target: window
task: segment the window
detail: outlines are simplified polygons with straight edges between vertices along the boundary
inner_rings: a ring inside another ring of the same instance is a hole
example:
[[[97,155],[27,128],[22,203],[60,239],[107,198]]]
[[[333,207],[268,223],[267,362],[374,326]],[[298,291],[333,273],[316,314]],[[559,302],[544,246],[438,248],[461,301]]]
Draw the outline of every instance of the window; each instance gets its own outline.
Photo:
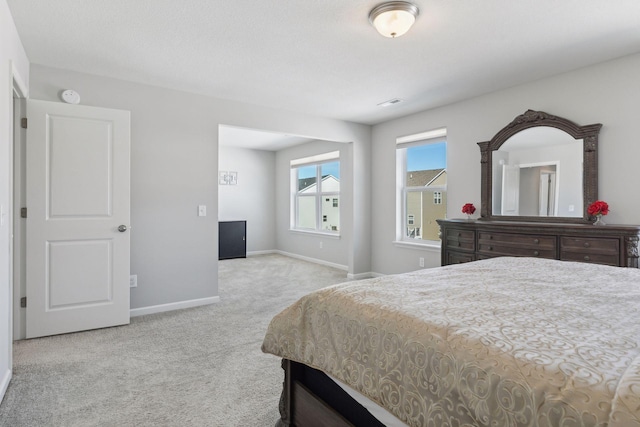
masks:
[[[399,218],[397,226],[398,230],[398,240],[402,241],[439,243],[439,226],[435,220],[446,217],[447,172],[446,166],[446,129],[439,129],[432,131],[426,132],[397,139],[397,194]]]
[[[437,205],[442,204],[442,192],[440,191],[436,191],[432,194],[434,195],[433,199],[433,203]]]
[[[340,231],[340,214],[339,210],[340,184],[340,170],[339,151],[291,161],[292,197],[292,210],[291,225],[293,229],[309,231],[329,232],[335,234]]]

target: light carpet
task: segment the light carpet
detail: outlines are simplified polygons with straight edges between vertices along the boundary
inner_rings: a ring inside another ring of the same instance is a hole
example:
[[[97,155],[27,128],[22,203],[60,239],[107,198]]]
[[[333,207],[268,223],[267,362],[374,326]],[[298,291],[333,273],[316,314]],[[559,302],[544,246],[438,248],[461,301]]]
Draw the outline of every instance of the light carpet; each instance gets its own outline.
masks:
[[[14,369],[12,381],[0,407],[0,426],[22,426],[241,426],[272,427],[279,417],[278,403],[283,377],[279,359],[261,352],[260,347],[268,323],[273,316],[307,292],[346,280],[346,272],[279,255],[267,255],[226,261],[219,262],[219,304],[133,318],[130,325],[71,334],[14,342]]]

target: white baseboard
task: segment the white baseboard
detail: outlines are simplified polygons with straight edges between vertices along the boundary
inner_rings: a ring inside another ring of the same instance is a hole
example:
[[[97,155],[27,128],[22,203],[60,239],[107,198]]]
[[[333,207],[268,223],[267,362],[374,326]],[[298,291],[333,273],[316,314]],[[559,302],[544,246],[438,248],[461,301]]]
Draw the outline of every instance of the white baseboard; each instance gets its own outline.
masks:
[[[135,317],[150,314],[189,308],[217,303],[221,300],[219,296],[211,297],[177,302],[158,305],[131,309],[130,314],[131,317]]]
[[[11,369],[7,369],[7,370],[2,377],[0,381],[0,402],[2,402],[4,396],[9,385],[12,375],[12,371]]]
[[[278,252],[275,250],[264,250],[262,251],[255,251],[247,252],[246,255],[247,257],[254,256],[265,255],[274,254]]]
[[[272,253],[277,253],[281,255],[290,257],[314,263],[331,267],[341,270],[348,271],[348,266],[337,264],[322,260],[295,254],[277,250]]]
[[[266,250],[262,251],[257,251],[247,252],[247,257],[272,254],[278,254],[311,262],[332,267],[341,270],[348,271],[348,266],[337,264],[322,260],[278,250]],[[353,280],[357,280],[384,276],[383,274],[372,272],[364,272],[366,273],[350,274],[352,273],[347,274],[347,278]]]
[[[379,277],[383,276],[382,274],[371,272],[367,272],[363,273],[353,274],[349,273],[347,276],[349,279],[354,280],[368,279],[369,278]]]

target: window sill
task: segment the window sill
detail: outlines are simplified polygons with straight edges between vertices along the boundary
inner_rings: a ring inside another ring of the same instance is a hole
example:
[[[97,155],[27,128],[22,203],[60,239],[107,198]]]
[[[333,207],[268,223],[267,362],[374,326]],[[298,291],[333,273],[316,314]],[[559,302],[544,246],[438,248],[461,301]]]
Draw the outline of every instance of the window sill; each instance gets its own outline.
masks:
[[[324,238],[334,239],[338,240],[341,238],[340,234],[336,233],[317,231],[309,230],[293,229],[289,229],[290,232],[298,234],[309,235],[320,236]]]
[[[432,252],[441,252],[441,244],[433,242],[427,243],[416,243],[404,241],[393,241],[394,246],[398,247],[402,247],[411,249],[415,249],[426,250]]]

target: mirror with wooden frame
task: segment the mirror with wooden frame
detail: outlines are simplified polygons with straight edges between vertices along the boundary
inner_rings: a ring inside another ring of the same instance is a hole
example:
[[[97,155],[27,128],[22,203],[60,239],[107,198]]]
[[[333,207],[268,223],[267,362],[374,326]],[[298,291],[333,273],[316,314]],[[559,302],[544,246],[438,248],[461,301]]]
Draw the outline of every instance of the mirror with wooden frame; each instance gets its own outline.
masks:
[[[571,121],[539,111],[529,110],[517,117],[488,141],[478,143],[481,151],[481,219],[520,221],[569,222],[591,222],[586,208],[597,199],[598,179],[597,157],[598,135],[602,124],[579,126]]]

